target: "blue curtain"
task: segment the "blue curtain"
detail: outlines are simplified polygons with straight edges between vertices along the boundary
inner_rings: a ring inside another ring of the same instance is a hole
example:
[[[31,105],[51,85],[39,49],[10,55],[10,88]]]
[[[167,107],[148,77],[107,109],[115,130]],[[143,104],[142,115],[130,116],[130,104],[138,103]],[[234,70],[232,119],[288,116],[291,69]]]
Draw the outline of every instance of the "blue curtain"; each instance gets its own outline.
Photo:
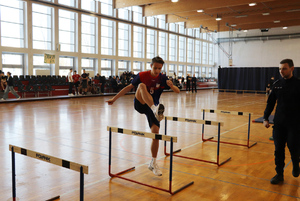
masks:
[[[265,68],[259,67],[236,67],[232,68],[230,67],[228,68],[219,68],[218,71],[218,85],[219,89],[226,89],[247,90],[251,90],[264,91],[272,76],[274,76],[275,80],[281,78],[278,67],[263,67]],[[295,77],[299,78],[300,74],[300,72],[299,68],[295,68],[294,73]]]

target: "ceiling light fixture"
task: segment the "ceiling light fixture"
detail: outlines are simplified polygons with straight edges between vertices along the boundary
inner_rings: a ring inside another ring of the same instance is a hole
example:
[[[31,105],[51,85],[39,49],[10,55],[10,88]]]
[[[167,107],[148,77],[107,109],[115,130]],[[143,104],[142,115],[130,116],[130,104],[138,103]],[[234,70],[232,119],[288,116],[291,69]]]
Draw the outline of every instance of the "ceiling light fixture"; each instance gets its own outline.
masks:
[[[283,29],[287,29],[289,27],[283,27]]]
[[[171,2],[175,3],[179,1],[180,0],[171,0]]]
[[[234,27],[238,26],[235,24],[230,25],[233,27]]]
[[[238,15],[240,16],[235,16],[235,18],[239,18],[248,17],[248,15]]]
[[[292,9],[290,10],[285,11],[287,12],[296,12],[300,11],[300,9]]]
[[[248,30],[244,30],[244,32],[248,32]]]
[[[280,23],[280,20],[275,20],[274,23]]]
[[[249,6],[256,6],[258,4],[254,3],[249,3]]]
[[[198,12],[204,12],[204,10],[202,9],[198,10],[196,11]]]
[[[219,21],[223,19],[220,17],[218,17],[217,16],[216,21]]]
[[[265,16],[270,15],[270,13],[263,13],[261,14]]]

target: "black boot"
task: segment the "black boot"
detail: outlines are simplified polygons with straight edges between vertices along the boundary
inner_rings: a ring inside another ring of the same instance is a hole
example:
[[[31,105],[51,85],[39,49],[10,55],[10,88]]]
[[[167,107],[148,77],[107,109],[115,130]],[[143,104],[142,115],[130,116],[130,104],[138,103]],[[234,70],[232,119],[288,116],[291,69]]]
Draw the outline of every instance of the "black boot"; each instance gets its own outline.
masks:
[[[283,175],[276,174],[270,181],[271,184],[279,184],[279,183],[284,181],[284,179]]]

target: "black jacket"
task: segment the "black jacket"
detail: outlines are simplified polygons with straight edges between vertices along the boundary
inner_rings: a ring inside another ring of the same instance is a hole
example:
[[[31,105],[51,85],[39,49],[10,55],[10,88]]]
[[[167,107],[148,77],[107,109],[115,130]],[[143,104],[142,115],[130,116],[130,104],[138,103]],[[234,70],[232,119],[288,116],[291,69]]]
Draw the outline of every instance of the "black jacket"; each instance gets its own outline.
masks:
[[[300,127],[300,80],[293,76],[292,78],[288,79],[283,79],[283,78],[278,80],[273,83],[272,90],[268,98],[266,108],[264,112],[264,119],[268,120],[269,117],[272,112],[277,100],[277,105],[274,120],[274,124],[278,123],[283,124],[299,124]]]
[[[11,76],[9,77],[7,77],[7,82],[8,86],[14,86],[13,77]]]

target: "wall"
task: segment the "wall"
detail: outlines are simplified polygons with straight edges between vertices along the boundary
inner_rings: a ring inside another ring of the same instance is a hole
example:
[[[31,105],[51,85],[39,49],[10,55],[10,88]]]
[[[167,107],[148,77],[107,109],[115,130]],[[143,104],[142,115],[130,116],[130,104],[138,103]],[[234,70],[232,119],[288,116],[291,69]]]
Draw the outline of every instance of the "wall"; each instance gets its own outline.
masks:
[[[295,67],[300,66],[300,49],[299,45],[300,43],[300,39],[287,39],[285,40],[279,40],[259,41],[237,42],[233,43],[232,57],[233,63],[233,67],[277,67],[279,63],[282,59],[289,58],[294,60]],[[229,61],[227,56],[218,48],[218,66],[227,67],[229,66]],[[220,43],[226,50],[228,50],[229,43]]]

